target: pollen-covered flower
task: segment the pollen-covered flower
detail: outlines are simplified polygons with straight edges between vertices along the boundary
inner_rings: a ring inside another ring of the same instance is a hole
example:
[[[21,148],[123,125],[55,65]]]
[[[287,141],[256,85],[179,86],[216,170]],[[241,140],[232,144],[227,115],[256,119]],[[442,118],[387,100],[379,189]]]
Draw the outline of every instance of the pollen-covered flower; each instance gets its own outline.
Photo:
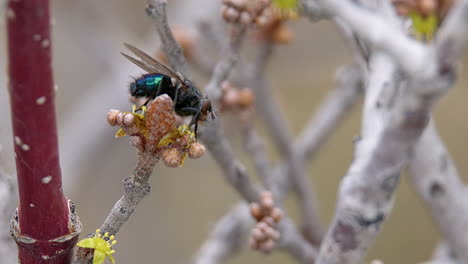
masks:
[[[94,237],[84,239],[78,242],[77,246],[84,248],[90,248],[94,249],[94,253],[93,264],[101,264],[105,261],[106,255],[112,263],[115,263],[115,260],[112,255],[116,251],[112,250],[112,246],[116,244],[115,236],[111,235],[110,237],[107,231],[102,237],[101,230],[97,229]]]
[[[168,167],[180,167],[187,156],[193,159],[201,157],[205,151],[204,146],[197,142],[195,134],[187,124],[183,125],[183,119],[175,113],[172,99],[166,93],[157,97],[148,104],[148,107],[142,106],[142,113],[137,113],[134,105],[133,112],[121,112],[117,110],[110,110],[106,118],[111,126],[121,126],[116,135],[118,137],[129,135],[131,144],[139,150],[157,158],[161,158]]]
[[[273,6],[277,8],[280,12],[289,14],[291,12],[297,13],[296,12],[298,5],[298,0],[272,0],[272,2]]]

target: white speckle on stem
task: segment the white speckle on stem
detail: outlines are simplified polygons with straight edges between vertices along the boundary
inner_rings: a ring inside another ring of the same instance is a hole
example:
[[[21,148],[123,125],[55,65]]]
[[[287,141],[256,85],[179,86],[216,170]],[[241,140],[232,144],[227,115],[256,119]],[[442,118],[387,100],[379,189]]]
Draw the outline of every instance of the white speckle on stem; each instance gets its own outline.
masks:
[[[36,104],[41,105],[45,103],[47,98],[45,97],[47,96],[42,96],[36,99]]]
[[[15,142],[17,145],[21,145],[22,142],[20,137],[16,136],[14,138]]]
[[[30,203],[30,207],[32,207],[32,208],[36,206],[34,205],[36,204]]]
[[[41,180],[41,181],[43,184],[47,184],[51,182],[52,178],[52,176],[48,175],[50,176],[43,177]]]
[[[34,34],[33,36],[33,40],[38,41],[41,39],[41,35],[39,34]]]
[[[56,83],[54,86],[54,91],[56,94],[58,90],[59,88],[59,87]]]
[[[10,19],[15,19],[16,16],[14,11],[10,8],[8,8],[6,12],[7,18]]]
[[[21,148],[25,151],[29,151],[30,150],[30,146],[26,144],[22,144],[24,145],[21,145]]]
[[[41,45],[44,49],[45,48],[49,47],[50,43],[51,42],[47,39],[43,39],[45,40],[42,40]]]
[[[50,21],[50,25],[53,26],[56,24],[56,21],[54,17],[52,17]]]

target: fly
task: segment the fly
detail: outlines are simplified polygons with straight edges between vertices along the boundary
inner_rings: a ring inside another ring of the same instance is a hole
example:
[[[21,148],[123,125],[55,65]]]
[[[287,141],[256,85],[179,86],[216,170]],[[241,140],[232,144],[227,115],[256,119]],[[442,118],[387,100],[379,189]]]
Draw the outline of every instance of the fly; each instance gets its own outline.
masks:
[[[180,72],[175,72],[163,64],[144,52],[130,44],[124,43],[125,47],[131,51],[137,58],[121,53],[124,56],[129,60],[147,72],[130,84],[130,94],[137,98],[145,97],[149,99],[144,105],[148,104],[152,100],[158,96],[166,93],[174,102],[174,111],[181,116],[192,116],[189,126],[195,125],[194,131],[196,136],[198,127],[198,122],[206,120],[209,113],[215,119],[214,111],[213,113],[210,100],[206,97],[204,99],[201,93],[194,83],[187,79]]]

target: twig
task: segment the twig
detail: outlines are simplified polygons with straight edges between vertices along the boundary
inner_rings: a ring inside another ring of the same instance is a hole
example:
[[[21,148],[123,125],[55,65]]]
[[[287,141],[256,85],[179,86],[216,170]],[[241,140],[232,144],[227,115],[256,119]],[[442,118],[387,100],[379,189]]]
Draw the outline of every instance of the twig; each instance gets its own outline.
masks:
[[[221,263],[229,257],[233,255],[241,249],[245,245],[248,232],[254,222],[245,203],[240,203],[232,209],[218,221],[209,237],[204,243],[192,261],[193,264],[217,264]]]
[[[306,264],[315,263],[317,256],[317,249],[312,246],[309,242],[305,240],[302,234],[298,232],[297,228],[291,220],[285,217],[280,223],[279,230],[281,234],[279,245],[279,248],[286,251],[301,263]]]
[[[434,123],[432,121],[418,142],[413,149],[414,155],[409,167],[412,183],[418,193],[423,199],[428,207],[433,218],[442,232],[443,238],[448,246],[454,253],[458,260],[468,259],[468,237],[464,235],[459,235],[465,230],[468,223],[468,206],[465,201],[468,199],[468,193],[465,188],[465,186],[458,173],[453,161],[444,146],[437,133]]]
[[[148,180],[152,173],[157,160],[154,156],[146,152],[140,152],[138,156],[137,166],[134,171],[134,175],[123,180],[124,190],[124,194],[116,203],[100,228],[103,233],[108,232],[111,234],[116,234],[124,223],[129,219],[139,202],[150,193],[151,188],[148,182]]]
[[[167,56],[172,67],[181,73],[188,78],[190,77],[189,73],[186,67],[186,61],[182,49],[175,39],[170,28],[168,24],[166,9],[167,0],[148,0],[148,6],[146,10],[147,14],[153,19],[154,23],[153,23],[157,31],[162,43],[162,48]]]
[[[420,264],[461,264],[465,262],[460,261],[454,256],[453,255],[452,251],[449,247],[446,242],[441,242],[437,247],[435,250],[434,255],[432,260],[422,263]]]
[[[230,39],[229,44],[225,51],[224,50],[224,55],[217,64],[213,72],[212,78],[205,88],[205,90],[212,103],[213,108],[215,112],[220,109],[219,105],[222,92],[220,88],[223,81],[225,81],[234,67],[239,58],[239,51],[241,47],[246,31],[246,25],[237,24],[232,26],[230,34]]]
[[[466,19],[468,16],[468,0],[459,0],[455,1],[436,36],[436,47],[440,63],[444,68],[457,66],[454,64],[462,58],[463,51],[466,47],[468,36],[466,33],[466,29],[468,25],[468,20]]]
[[[316,114],[310,119],[298,138],[294,144],[294,151],[300,153],[305,162],[314,158],[319,151],[321,147],[331,135],[333,130],[339,125],[341,120],[345,118],[349,111],[357,102],[363,90],[362,75],[357,65],[352,65],[344,67],[337,72],[338,87],[331,91],[323,102],[319,107]],[[279,188],[283,192],[278,194],[281,201],[289,191],[291,185],[286,175],[288,163],[284,160],[274,169],[274,174],[279,176],[274,178],[278,179]]]
[[[318,110],[309,121],[294,144],[294,149],[297,149],[306,160],[313,158],[318,151],[320,147],[324,144],[331,133],[356,103],[361,96],[363,91],[363,75],[358,65],[352,64],[343,67],[337,71],[337,87],[329,93],[320,106]]]
[[[254,202],[258,200],[259,195],[259,191],[250,180],[245,168],[235,157],[230,145],[219,126],[219,118],[208,122],[205,126],[200,129],[200,138],[207,148],[216,162],[222,169],[226,180],[242,197],[242,198],[248,202]]]
[[[250,156],[253,162],[257,172],[261,180],[263,185],[267,190],[271,190],[274,194],[280,191],[275,189],[276,187],[273,181],[272,165],[269,159],[265,150],[265,146],[263,141],[261,137],[256,133],[253,122],[252,120],[245,120],[242,125],[242,131],[244,143],[244,147],[246,151]]]
[[[391,21],[380,12],[376,12],[359,6],[351,1],[326,0],[307,0],[312,2],[317,1],[326,11],[344,21],[361,38],[375,47],[388,52],[401,68],[412,77],[419,78],[423,76],[433,75],[436,70],[435,65],[428,63],[434,61],[434,53],[428,46],[407,36],[406,32],[402,26]]]
[[[260,48],[260,53],[254,66],[254,70],[252,75],[254,92],[257,99],[256,104],[257,110],[264,120],[269,132],[270,132],[277,147],[282,156],[289,164],[288,169],[288,173],[291,178],[295,190],[298,196],[301,206],[302,223],[304,231],[308,238],[313,244],[318,245],[323,235],[323,227],[318,212],[317,200],[311,186],[306,177],[304,161],[293,151],[291,131],[289,131],[287,121],[283,118],[278,106],[269,90],[264,77],[264,69],[273,49],[273,43],[267,40]]]

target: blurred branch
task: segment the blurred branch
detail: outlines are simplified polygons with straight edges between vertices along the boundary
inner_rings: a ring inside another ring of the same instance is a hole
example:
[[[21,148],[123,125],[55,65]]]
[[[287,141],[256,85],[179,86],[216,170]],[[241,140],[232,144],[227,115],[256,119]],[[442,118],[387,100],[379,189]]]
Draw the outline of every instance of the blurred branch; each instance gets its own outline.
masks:
[[[162,43],[162,48],[167,56],[172,68],[181,73],[186,77],[190,77],[189,73],[186,67],[186,62],[183,53],[182,49],[175,39],[170,28],[168,24],[166,9],[167,0],[148,0],[148,6],[146,10],[147,14],[152,18],[157,31]]]
[[[434,122],[431,123],[413,149],[414,155],[409,166],[409,170],[413,186],[426,203],[432,216],[442,233],[443,239],[447,245],[453,252],[457,259],[468,259],[468,237],[464,235],[460,235],[461,230],[465,230],[468,223],[468,205],[465,203],[468,198],[468,193],[463,182],[458,173],[453,161],[450,156],[437,133]]]
[[[205,90],[209,97],[213,106],[214,111],[218,111],[220,109],[219,105],[222,94],[220,87],[222,82],[226,80],[237,62],[239,58],[239,52],[246,33],[246,26],[241,24],[234,24],[231,29],[228,47],[223,51],[223,56],[217,64],[214,69],[212,77],[210,81],[205,88]]]
[[[460,261],[454,256],[453,255],[452,250],[451,250],[446,242],[441,242],[437,247],[434,253],[433,259],[429,261],[420,264],[458,264],[465,263]]]
[[[294,150],[302,155],[304,162],[314,158],[319,151],[321,146],[326,143],[329,138],[340,123],[350,112],[349,110],[358,102],[363,90],[363,76],[358,65],[353,64],[344,67],[337,72],[338,86],[328,94],[319,107],[316,113],[308,122],[298,138],[294,144]],[[288,164],[284,159],[274,170],[275,177],[278,181],[279,188],[284,193],[278,193],[280,200],[283,200],[285,195],[288,193],[290,183],[285,175]]]
[[[255,130],[255,127],[252,120],[246,120],[242,122],[242,131],[244,143],[244,147],[252,160],[263,185],[267,190],[271,190],[275,194],[280,191],[274,188],[277,187],[273,182],[272,165],[265,150],[265,145],[262,138],[259,136]]]
[[[250,180],[245,168],[237,158],[236,158],[228,141],[225,137],[219,125],[219,119],[208,121],[205,126],[200,129],[200,138],[210,152],[213,158],[221,168],[226,181],[241,195],[243,199],[250,203],[258,200],[259,195],[259,191]]]
[[[15,244],[9,232],[5,232],[9,229],[11,217],[15,209],[14,196],[16,194],[17,190],[16,190],[13,177],[7,174],[3,169],[0,163],[0,230],[6,231],[0,234],[0,255],[5,264],[12,264],[18,262],[17,257],[17,249]]]
[[[286,251],[298,261],[303,264],[315,263],[318,254],[317,249],[310,244],[304,237],[302,233],[298,232],[298,231],[294,223],[288,218],[284,218],[280,223],[279,230],[281,235],[278,248]]]
[[[248,206],[244,203],[240,203],[232,209],[218,221],[212,232],[208,238],[204,243],[192,261],[193,264],[220,264],[230,256],[234,255],[237,252],[245,245],[248,232],[254,222],[249,212]]]
[[[111,234],[115,235],[132,214],[139,202],[150,193],[151,188],[148,182],[148,180],[152,173],[157,160],[154,156],[147,152],[139,152],[138,157],[137,165],[134,171],[134,174],[123,181],[124,189],[124,194],[116,203],[100,228],[103,233],[109,232]]]
[[[355,64],[351,64],[343,67],[338,70],[336,74],[337,83],[337,87],[328,94],[321,104],[319,108],[312,118],[308,122],[298,138],[294,144],[294,148],[307,160],[315,156],[319,149],[327,140],[331,136],[331,132],[335,129],[346,116],[362,95],[363,91],[363,75],[359,66]]]
[[[306,176],[304,161],[294,152],[292,142],[292,136],[288,127],[288,123],[283,116],[268,86],[264,77],[264,70],[273,50],[273,42],[267,39],[259,48],[259,54],[255,61],[251,78],[256,99],[256,107],[270,133],[271,133],[274,141],[281,155],[289,165],[288,168],[288,174],[293,183],[294,188],[300,201],[301,207],[302,224],[305,233],[308,238],[313,244],[318,245],[323,235],[323,227],[318,212],[317,200],[309,182]]]
[[[428,63],[433,61],[434,55],[427,44],[422,43],[406,35],[406,32],[402,26],[391,21],[387,16],[383,16],[382,13],[362,7],[351,1],[327,0],[304,0],[313,4],[317,4],[327,12],[336,17],[344,22],[365,41],[372,45],[386,52],[392,56],[400,67],[412,77],[417,78],[434,74],[435,65]]]
[[[371,57],[369,79],[363,116],[362,137],[356,144],[355,158],[347,174],[342,180],[339,192],[338,203],[334,219],[325,239],[322,243],[318,263],[361,263],[369,247],[380,229],[380,225],[390,212],[393,204],[393,194],[398,182],[401,171],[407,164],[411,147],[416,142],[429,121],[429,114],[434,101],[449,87],[450,81],[439,86],[433,85],[434,92],[430,94],[426,93],[422,96],[419,89],[419,83],[403,82],[390,58],[382,54],[376,54]],[[346,262],[341,261],[346,257]]]
[[[466,34],[466,29],[468,25],[468,20],[466,19],[468,16],[468,0],[456,0],[453,4],[448,14],[437,33],[435,42],[438,55],[438,58],[441,62],[442,67],[454,67],[456,62],[458,62],[462,56],[468,40],[468,34]]]

